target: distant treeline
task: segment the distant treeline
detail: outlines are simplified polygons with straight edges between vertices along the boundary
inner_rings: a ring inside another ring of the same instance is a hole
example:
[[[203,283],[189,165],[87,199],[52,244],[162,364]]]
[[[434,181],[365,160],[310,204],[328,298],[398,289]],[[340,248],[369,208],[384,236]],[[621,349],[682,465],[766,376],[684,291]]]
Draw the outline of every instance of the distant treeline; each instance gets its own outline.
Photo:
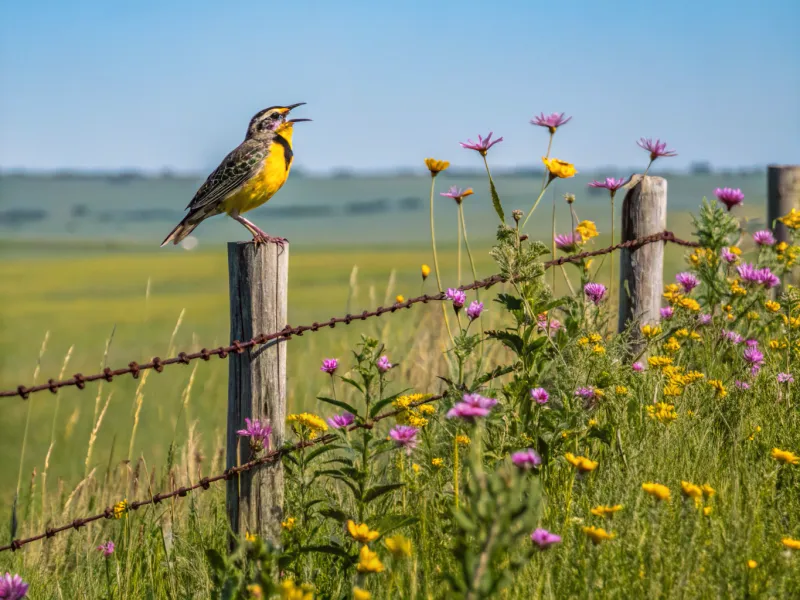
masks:
[[[269,217],[273,219],[288,218],[313,218],[343,216],[373,215],[395,211],[406,212],[417,211],[423,208],[423,199],[409,196],[398,199],[379,198],[370,200],[349,202],[338,205],[325,204],[315,205],[269,207]],[[69,219],[65,226],[83,220],[105,223],[122,222],[126,223],[139,222],[177,222],[185,216],[184,211],[159,208],[148,208],[137,210],[92,210],[84,204],[75,204],[70,208]],[[48,216],[48,210],[37,208],[13,208],[0,211],[0,227],[11,228],[32,224],[46,220]]]

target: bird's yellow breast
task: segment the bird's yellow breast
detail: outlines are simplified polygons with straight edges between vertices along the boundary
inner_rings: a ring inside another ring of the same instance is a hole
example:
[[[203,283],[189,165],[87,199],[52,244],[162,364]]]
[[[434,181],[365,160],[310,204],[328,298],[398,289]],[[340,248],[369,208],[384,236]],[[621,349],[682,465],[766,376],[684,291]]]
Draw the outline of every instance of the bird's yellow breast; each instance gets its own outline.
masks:
[[[240,214],[253,209],[267,202],[282,186],[288,177],[292,162],[291,149],[289,145],[289,160],[286,156],[286,147],[279,143],[273,143],[260,171],[240,188],[237,192],[228,197],[223,203],[223,209],[229,215],[233,212]]]

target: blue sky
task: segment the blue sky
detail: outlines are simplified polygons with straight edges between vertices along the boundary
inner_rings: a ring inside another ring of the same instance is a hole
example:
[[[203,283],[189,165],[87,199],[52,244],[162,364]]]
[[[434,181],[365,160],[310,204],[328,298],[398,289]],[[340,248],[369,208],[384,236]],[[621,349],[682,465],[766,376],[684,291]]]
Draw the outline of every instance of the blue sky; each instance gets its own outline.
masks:
[[[459,148],[457,142],[492,130],[506,140],[492,149],[492,164],[518,167],[537,162],[546,144],[546,132],[527,123],[538,112],[564,111],[575,118],[557,134],[553,153],[584,168],[642,164],[645,158],[634,142],[641,136],[661,137],[680,153],[670,164],[677,168],[702,159],[721,167],[800,161],[800,4],[797,0],[556,2],[455,0],[390,2],[351,0],[343,2],[204,1],[132,2],[42,0],[2,3],[0,19],[0,168],[161,169],[207,171],[241,140],[251,114],[269,105],[308,101],[297,115],[315,119],[296,128],[296,165],[315,172],[341,167],[363,170],[418,166],[426,155],[448,159],[461,166],[478,166],[478,156]]]

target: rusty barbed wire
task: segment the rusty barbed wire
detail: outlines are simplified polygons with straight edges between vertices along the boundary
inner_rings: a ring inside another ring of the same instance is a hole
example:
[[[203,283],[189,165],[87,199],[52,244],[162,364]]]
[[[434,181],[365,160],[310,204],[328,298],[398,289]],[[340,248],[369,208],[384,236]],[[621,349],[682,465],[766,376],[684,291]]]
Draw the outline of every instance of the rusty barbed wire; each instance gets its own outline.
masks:
[[[190,492],[200,489],[207,491],[212,483],[230,479],[239,474],[250,471],[261,465],[277,461],[285,455],[303,448],[330,443],[336,439],[335,434],[327,434],[314,439],[300,442],[271,451],[260,457],[238,466],[229,468],[214,477],[203,477],[194,485],[180,487],[168,492],[158,493],[147,499],[127,504],[126,512],[133,511],[145,506],[158,504],[165,500],[184,497]],[[24,546],[37,541],[51,538],[58,534],[71,529],[77,530],[96,521],[115,518],[115,511],[113,505],[94,515],[75,519],[69,523],[56,527],[47,528],[44,532],[27,538],[15,539],[8,544],[0,547],[0,552],[19,550]],[[374,424],[411,408],[443,399],[446,394],[440,393],[409,404],[408,406],[385,412],[362,423],[348,427],[348,431],[373,428]]]
[[[20,385],[15,389],[0,391],[0,397],[19,397],[26,401],[30,394],[48,390],[54,394],[61,388],[74,386],[81,390],[85,388],[86,383],[102,380],[110,382],[116,377],[130,374],[136,380],[142,371],[152,369],[159,373],[167,366],[177,364],[187,365],[194,360],[201,359],[208,361],[214,355],[224,360],[231,352],[240,354],[249,348],[265,344],[271,341],[280,339],[287,340],[294,336],[301,336],[307,331],[315,332],[325,327],[333,328],[338,324],[349,325],[351,322],[376,317],[421,303],[446,300],[445,293],[421,295],[387,307],[380,307],[371,311],[331,318],[326,321],[293,327],[288,325],[279,331],[259,335],[247,341],[234,340],[230,345],[209,350],[205,348],[193,353],[181,352],[174,357],[163,359],[157,356],[145,363],[130,362],[127,367],[115,369],[107,367],[101,372],[90,375],[78,373],[67,379],[59,380],[49,379],[47,383],[30,386]],[[564,256],[543,263],[546,268],[580,261],[584,259],[611,253],[620,249],[634,249],[649,244],[661,241],[673,243],[687,247],[699,247],[698,243],[677,238],[672,231],[664,231],[659,233],[616,244],[602,249]],[[460,287],[464,291],[487,288],[506,281],[501,275],[494,275]]]

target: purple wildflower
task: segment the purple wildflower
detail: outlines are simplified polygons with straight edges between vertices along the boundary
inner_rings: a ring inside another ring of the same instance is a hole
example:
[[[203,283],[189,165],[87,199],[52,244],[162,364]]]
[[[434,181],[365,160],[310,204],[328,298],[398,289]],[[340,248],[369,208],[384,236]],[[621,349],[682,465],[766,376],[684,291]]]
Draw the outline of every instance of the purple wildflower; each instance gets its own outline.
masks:
[[[756,244],[760,246],[773,246],[776,242],[775,238],[771,231],[767,230],[761,230],[753,233],[753,239]]]
[[[354,415],[348,412],[346,412],[340,415],[334,415],[327,419],[327,423],[334,429],[339,429],[347,427],[353,423],[355,419]]]
[[[473,190],[469,188],[462,189],[455,185],[454,185],[449,188],[448,192],[440,193],[440,196],[448,197],[453,199],[460,204],[464,197],[474,194]]]
[[[763,353],[759,351],[756,347],[747,347],[743,353],[744,360],[752,365],[761,365],[764,361],[764,357]]]
[[[721,256],[727,263],[731,264],[737,262],[739,256],[730,251],[728,247],[723,247],[721,250]]]
[[[678,284],[680,284],[684,291],[684,293],[689,293],[696,287],[700,284],[699,280],[696,276],[691,273],[687,272],[681,272],[676,275],[676,280]]]
[[[546,403],[549,399],[549,394],[544,388],[538,387],[531,390],[531,398],[541,405]]]
[[[590,386],[588,387],[580,387],[574,392],[575,396],[581,397],[586,400],[590,400],[595,398],[595,389]]]
[[[644,366],[642,362],[634,362],[632,365],[632,369],[636,372],[640,372],[644,371]]]
[[[565,113],[551,113],[550,115],[546,115],[542,112],[540,115],[531,120],[530,123],[534,125],[548,128],[551,134],[555,133],[558,127],[562,126],[569,122],[572,117],[563,118]]]
[[[605,181],[599,181],[595,180],[591,181],[588,185],[589,187],[598,188],[603,188],[608,190],[612,196],[615,195],[616,191],[626,184],[628,180],[624,179],[606,178]]]
[[[335,358],[327,358],[322,360],[322,365],[320,368],[321,371],[332,375],[338,367],[338,360]]]
[[[753,264],[749,263],[744,263],[736,268],[739,275],[742,280],[746,282],[758,282],[758,270]]]
[[[458,310],[463,307],[466,301],[466,293],[462,290],[454,288],[448,288],[446,295],[448,299],[452,300],[454,309]]]
[[[571,233],[567,234],[559,234],[554,237],[554,241],[557,248],[566,252],[575,252],[583,240],[581,235],[577,233]]]
[[[592,282],[586,284],[584,288],[584,292],[588,299],[596,305],[598,305],[603,299],[606,293],[607,289],[605,285],[598,283]]]
[[[512,455],[512,461],[514,465],[522,469],[530,469],[540,465],[542,461],[540,456],[531,448],[517,452]]]
[[[12,577],[10,573],[6,572],[4,576],[0,578],[0,597],[4,600],[20,600],[26,597],[29,585],[23,581],[21,577],[17,574]]]
[[[419,430],[414,427],[403,425],[396,425],[390,432],[390,436],[397,446],[405,448],[407,455],[410,455],[412,450],[416,447],[417,441],[416,436]]]
[[[532,532],[531,537],[532,542],[538,546],[542,550],[549,548],[551,545],[562,542],[561,537],[546,530],[541,528],[538,528]]]
[[[97,550],[103,553],[104,557],[108,558],[112,555],[115,549],[115,545],[113,541],[109,540],[104,544],[97,546]]]
[[[745,341],[745,345],[749,348],[758,348],[759,344],[758,340],[754,339],[748,339]]]
[[[743,340],[742,336],[736,332],[731,330],[724,330],[722,333],[723,338],[735,344],[740,344]]]
[[[750,384],[746,382],[737,380],[734,383],[734,385],[737,389],[746,390],[750,389]]]
[[[666,150],[667,143],[663,142],[658,139],[654,141],[650,138],[641,138],[636,144],[650,153],[650,160],[653,161],[660,157],[672,157],[677,156],[677,153],[672,150]]]
[[[475,301],[471,302],[466,311],[466,313],[470,320],[474,320],[478,318],[481,314],[484,308],[484,304],[482,302]]]
[[[465,143],[460,143],[462,148],[475,150],[479,152],[482,156],[486,156],[489,149],[494,145],[502,141],[503,141],[503,136],[493,141],[490,140],[494,132],[490,132],[485,139],[478,135],[478,142],[474,142],[470,139]]]
[[[726,206],[729,212],[733,207],[742,203],[744,199],[744,194],[739,188],[735,189],[729,188],[716,188],[715,193],[718,200]]]
[[[447,419],[456,417],[468,420],[472,420],[476,417],[484,417],[488,415],[492,407],[497,404],[497,400],[490,398],[483,397],[478,394],[465,394],[460,402],[456,404],[450,409],[446,415]]]
[[[236,431],[237,435],[250,438],[250,446],[253,451],[257,452],[265,448],[269,449],[269,438],[272,432],[272,429],[269,423],[262,424],[259,419],[253,419],[245,418],[246,428]]]
[[[386,355],[380,357],[376,364],[379,370],[384,373],[390,370],[393,366]]]
[[[698,324],[702,326],[704,326],[710,324],[712,320],[712,316],[709,314],[701,314],[698,318]]]
[[[790,373],[786,373],[782,372],[777,375],[777,381],[780,383],[794,383],[794,378],[792,374]]]
[[[756,275],[756,281],[769,289],[780,285],[780,278],[772,272],[768,267],[766,267],[757,270]]]
[[[671,319],[674,314],[674,308],[670,306],[666,307],[662,307],[659,312],[662,319],[667,320]]]

